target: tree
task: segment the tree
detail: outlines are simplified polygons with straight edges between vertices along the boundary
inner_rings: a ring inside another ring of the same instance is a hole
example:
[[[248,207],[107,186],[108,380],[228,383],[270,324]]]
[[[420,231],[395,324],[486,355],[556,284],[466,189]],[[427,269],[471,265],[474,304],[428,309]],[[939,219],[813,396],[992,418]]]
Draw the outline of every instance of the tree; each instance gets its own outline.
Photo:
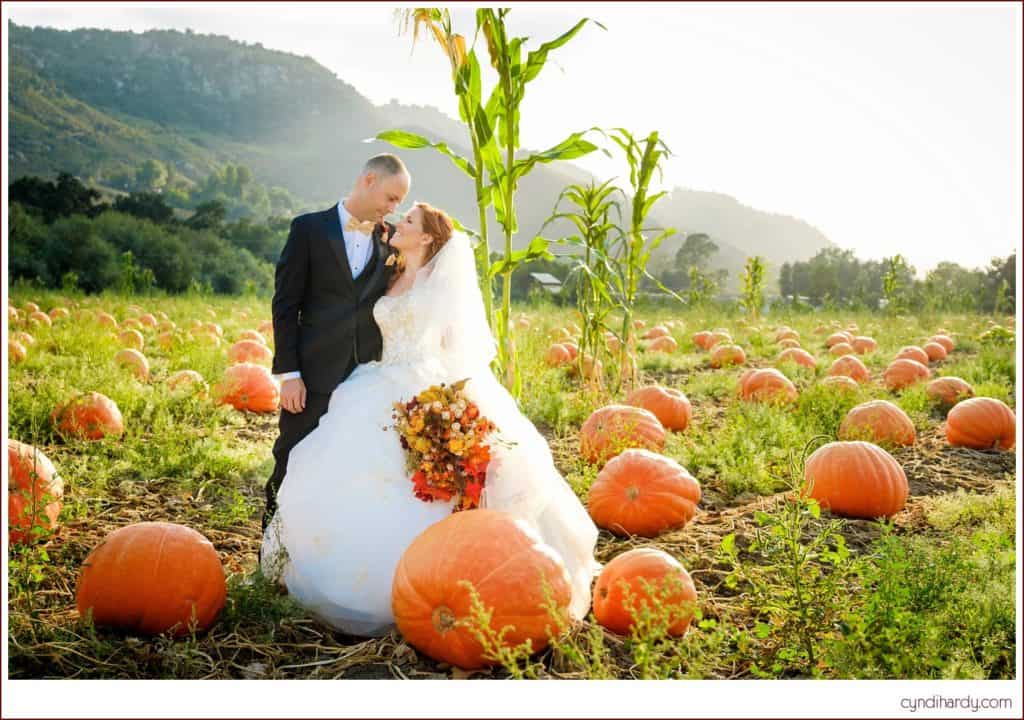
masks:
[[[704,269],[719,249],[716,243],[705,233],[692,233],[687,235],[684,242],[677,252],[675,259],[676,269],[688,273],[691,266],[700,269]]]
[[[25,208],[41,214],[46,223],[52,223],[55,219],[76,214],[94,217],[110,207],[106,204],[99,202],[102,198],[99,192],[85,185],[69,173],[63,172],[58,175],[56,183],[32,176],[25,176],[15,181],[9,188],[9,202],[20,202]]]
[[[197,230],[201,230],[208,229],[216,231],[220,230],[223,226],[226,216],[226,207],[219,201],[213,200],[201,204],[196,207],[193,215],[185,221],[185,225],[190,228]]]
[[[145,191],[157,192],[162,190],[168,182],[168,171],[165,165],[157,159],[146,159],[136,173],[136,185],[140,190]]]
[[[146,219],[158,224],[167,224],[172,222],[174,218],[174,209],[167,205],[162,196],[156,193],[148,192],[138,192],[117,198],[113,209],[139,218]]]

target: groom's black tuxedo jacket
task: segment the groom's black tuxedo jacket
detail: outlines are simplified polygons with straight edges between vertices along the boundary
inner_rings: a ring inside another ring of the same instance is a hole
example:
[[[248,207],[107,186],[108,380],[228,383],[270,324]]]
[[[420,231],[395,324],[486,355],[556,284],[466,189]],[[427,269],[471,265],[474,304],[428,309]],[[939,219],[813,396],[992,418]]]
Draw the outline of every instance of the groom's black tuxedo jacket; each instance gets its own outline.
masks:
[[[395,251],[384,241],[381,225],[373,232],[371,259],[358,278],[353,280],[337,206],[328,210],[301,215],[292,221],[289,236],[276,267],[275,292],[272,303],[275,348],[273,366],[274,374],[300,371],[308,391],[328,394],[351,373],[357,364],[380,359],[382,351],[382,337],[372,315],[373,305],[386,290],[392,269],[385,264],[387,257]],[[395,228],[386,223],[389,239]]]

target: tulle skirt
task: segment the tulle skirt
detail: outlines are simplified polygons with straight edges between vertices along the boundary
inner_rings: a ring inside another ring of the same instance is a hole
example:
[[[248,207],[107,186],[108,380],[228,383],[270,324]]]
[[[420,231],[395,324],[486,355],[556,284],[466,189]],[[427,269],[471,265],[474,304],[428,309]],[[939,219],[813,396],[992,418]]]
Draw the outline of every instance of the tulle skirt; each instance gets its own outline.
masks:
[[[278,499],[279,509],[265,533],[262,560],[263,573],[284,583],[290,594],[314,616],[341,631],[360,636],[381,636],[392,628],[391,596],[392,578],[403,551],[424,529],[452,514],[452,502],[426,502],[415,497],[392,414],[394,402],[406,401],[430,385],[454,381],[428,360],[411,364],[362,364],[334,392],[318,427],[292,449]],[[593,557],[598,532],[582,504],[554,466],[549,446],[530,421],[522,415],[510,394],[487,372],[471,379],[465,391],[498,427],[501,441],[494,443],[481,506],[508,512],[530,523],[562,558],[572,580],[571,616],[584,618],[590,606],[592,580],[601,567]]]

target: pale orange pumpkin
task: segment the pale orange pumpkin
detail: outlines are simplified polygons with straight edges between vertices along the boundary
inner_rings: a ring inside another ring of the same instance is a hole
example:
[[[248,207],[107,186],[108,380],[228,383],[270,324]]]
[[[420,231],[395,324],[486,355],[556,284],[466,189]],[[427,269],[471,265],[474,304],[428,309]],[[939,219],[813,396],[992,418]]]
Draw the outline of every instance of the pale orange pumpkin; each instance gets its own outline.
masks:
[[[800,348],[800,341],[790,338],[786,338],[778,343],[782,349],[787,349]]]
[[[846,332],[835,332],[826,339],[826,346],[830,348],[840,343],[844,343],[848,344],[852,343],[853,336]]]
[[[70,317],[70,312],[67,308],[63,307],[56,307],[51,309],[48,315],[54,321],[61,319],[66,319]]]
[[[821,385],[842,391],[847,391],[856,392],[859,387],[858,383],[851,377],[844,375],[835,375],[826,377],[821,380]]]
[[[953,376],[943,376],[929,382],[926,388],[926,392],[929,397],[944,407],[950,407],[967,398],[973,397],[975,393],[973,387],[961,378]]]
[[[136,329],[130,328],[119,333],[118,339],[123,348],[124,347],[141,351],[144,348],[145,340],[142,334]]]
[[[805,464],[805,486],[803,492],[818,501],[821,507],[839,515],[862,518],[890,517],[904,508],[909,492],[909,487],[906,476],[901,466],[887,451],[875,444],[861,441],[840,441],[826,444],[810,455]]]
[[[218,324],[214,322],[205,322],[202,327],[208,331],[216,334],[219,338],[223,338],[224,333],[222,327]]]
[[[192,528],[167,522],[143,522],[122,527],[110,533],[86,558],[78,578],[76,594],[76,608],[83,618],[90,617],[96,626],[109,626],[149,635],[168,632],[177,637],[187,635],[193,622],[197,632],[210,628],[227,601],[225,575],[218,554],[208,539]]]
[[[927,366],[929,362],[929,357],[926,351],[922,348],[918,346],[904,346],[895,357],[896,360],[903,359],[907,359],[915,361],[923,365]]]
[[[671,636],[680,637],[686,633],[694,614],[697,596],[692,579],[680,562],[663,551],[653,548],[637,548],[618,555],[606,564],[599,576],[594,589],[593,609],[595,617],[602,626],[619,635],[628,635],[636,620],[635,614],[647,609],[668,609],[674,620],[667,630]],[[627,594],[632,598],[633,612],[625,604]]]
[[[908,358],[902,358],[893,361],[886,369],[883,376],[886,387],[891,390],[900,390],[924,380],[930,377],[930,371],[926,365]]]
[[[692,419],[692,406],[686,395],[677,389],[664,387],[659,385],[651,385],[636,389],[625,398],[624,404],[645,409],[654,414],[665,428],[672,431],[684,431]]]
[[[659,451],[664,447],[666,432],[658,418],[651,412],[642,408],[613,404],[595,410],[584,423],[580,432],[580,450],[583,457],[590,463],[602,463],[626,449],[639,447]]]
[[[709,362],[712,368],[720,368],[729,365],[738,365],[746,362],[746,358],[745,353],[742,348],[736,345],[729,344],[715,345],[711,354]]]
[[[22,331],[11,333],[10,338],[22,345],[26,349],[27,349],[36,344],[35,338],[29,333]]]
[[[1003,401],[986,397],[978,397],[959,402],[948,414],[946,424],[946,439],[951,445],[983,450],[994,449],[1011,450],[1015,445],[1015,413]]]
[[[202,400],[207,397],[208,386],[201,374],[194,370],[186,369],[177,371],[168,377],[166,381],[167,386],[173,396],[180,397],[192,395]]]
[[[558,553],[544,543],[531,525],[501,511],[476,509],[449,515],[420,533],[402,554],[395,571],[392,587],[391,608],[399,631],[412,646],[429,657],[468,670],[498,663],[485,657],[483,648],[467,626],[471,614],[471,592],[463,583],[469,583],[491,615],[491,626],[496,633],[507,627],[511,628],[502,640],[510,647],[529,641],[534,651],[544,650],[558,625],[545,609],[545,592],[566,621],[571,597],[570,577]]]
[[[8,532],[10,545],[30,542],[38,537],[35,528],[51,531],[57,527],[64,489],[64,485],[54,465],[47,456],[34,447],[8,438],[8,499],[9,519]]]
[[[278,411],[280,396],[280,389],[278,383],[267,367],[250,363],[240,363],[229,367],[225,372],[222,382],[215,386],[214,393],[218,403],[231,405],[237,410],[261,413],[269,413]]]
[[[659,337],[670,336],[670,332],[668,328],[663,325],[657,325],[650,328],[642,335],[643,339],[651,340]]]
[[[887,400],[872,400],[856,406],[849,411],[839,427],[838,436],[841,440],[864,440],[884,445],[907,446],[914,444],[916,440],[916,431],[911,418],[900,408]]]
[[[778,356],[776,362],[779,364],[791,362],[803,367],[811,369],[817,369],[816,360],[813,355],[801,348],[797,347],[784,349]]]
[[[855,349],[849,343],[841,342],[831,346],[829,351],[832,356],[839,357],[855,354]]]
[[[9,362],[14,363],[19,363],[23,361],[27,358],[27,350],[22,344],[13,339],[8,339],[8,350]]]
[[[729,333],[723,330],[714,330],[709,336],[707,342],[707,349],[714,349],[718,344],[728,345],[734,343]]]
[[[272,337],[274,332],[273,322],[271,320],[267,320],[262,322],[257,329],[261,333],[267,336]]]
[[[955,342],[949,335],[939,333],[933,336],[928,340],[931,342],[935,342],[943,346],[947,353],[951,353],[955,347]]]
[[[929,341],[922,348],[931,362],[936,362],[945,360],[947,356],[947,352],[941,344],[935,342]]]
[[[738,391],[740,398],[748,401],[786,403],[797,401],[798,396],[796,388],[788,378],[775,368],[749,370],[741,376]]]
[[[238,337],[238,340],[251,340],[263,345],[267,345],[267,342],[263,334],[256,330],[249,329],[241,332]]]
[[[578,356],[579,352],[579,348],[577,344],[570,341],[565,342],[561,343],[566,349],[569,353],[570,357],[570,360],[575,360]]]
[[[699,331],[701,332],[694,333],[691,339],[696,346],[704,350],[709,350],[709,343],[711,335],[710,331]]]
[[[108,313],[103,311],[98,311],[95,317],[97,323],[101,326],[109,327],[115,329],[118,327],[118,323],[114,317]]]
[[[628,449],[609,461],[600,472],[589,490],[588,511],[597,525],[619,535],[634,535],[654,537],[663,532],[682,527],[692,520],[701,497],[699,484],[684,467],[671,458],[643,449]]]
[[[29,324],[47,328],[52,327],[52,319],[46,314],[37,310],[29,314],[28,319]]]
[[[70,437],[77,437],[90,440],[97,440],[108,436],[119,437],[124,434],[124,424],[122,415],[116,403],[108,397],[98,392],[89,392],[74,396],[69,400],[58,405],[51,414],[51,420],[59,432]]]
[[[552,367],[557,367],[569,363],[572,359],[570,351],[563,344],[557,343],[549,347],[545,355],[545,360],[546,364]]]
[[[800,336],[798,332],[789,328],[779,329],[775,336],[776,342],[780,342],[784,340],[789,339],[799,342]]]
[[[236,364],[239,363],[253,363],[270,366],[273,360],[273,353],[266,345],[252,340],[242,340],[235,343],[228,349],[227,353],[229,362]]]
[[[670,354],[675,352],[678,348],[678,345],[672,337],[668,336],[658,336],[649,343],[646,349],[650,352],[658,352]]]
[[[875,352],[878,348],[878,344],[873,338],[866,336],[855,336],[851,344],[857,354],[867,354]]]
[[[150,372],[149,364],[147,359],[143,354],[136,350],[132,349],[123,349],[115,354],[115,361],[117,365],[128,369],[140,380],[144,381],[148,380]]]
[[[145,327],[154,328],[158,326],[158,320],[153,314],[145,313],[140,315],[138,319],[141,324]]]
[[[829,376],[846,376],[861,384],[868,382],[871,376],[870,372],[863,362],[855,356],[848,355],[837,358],[830,367],[829,372]]]

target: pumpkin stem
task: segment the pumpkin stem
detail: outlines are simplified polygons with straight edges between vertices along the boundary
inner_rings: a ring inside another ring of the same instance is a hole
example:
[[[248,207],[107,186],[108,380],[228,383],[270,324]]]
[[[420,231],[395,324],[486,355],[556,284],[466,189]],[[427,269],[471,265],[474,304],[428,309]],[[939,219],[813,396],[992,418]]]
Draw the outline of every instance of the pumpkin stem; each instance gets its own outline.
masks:
[[[634,501],[640,496],[640,491],[634,486],[632,486],[627,489],[626,493],[627,497],[630,501]]]
[[[432,622],[436,631],[443,634],[452,629],[456,624],[456,618],[453,612],[446,606],[442,605],[434,609],[432,616]]]

